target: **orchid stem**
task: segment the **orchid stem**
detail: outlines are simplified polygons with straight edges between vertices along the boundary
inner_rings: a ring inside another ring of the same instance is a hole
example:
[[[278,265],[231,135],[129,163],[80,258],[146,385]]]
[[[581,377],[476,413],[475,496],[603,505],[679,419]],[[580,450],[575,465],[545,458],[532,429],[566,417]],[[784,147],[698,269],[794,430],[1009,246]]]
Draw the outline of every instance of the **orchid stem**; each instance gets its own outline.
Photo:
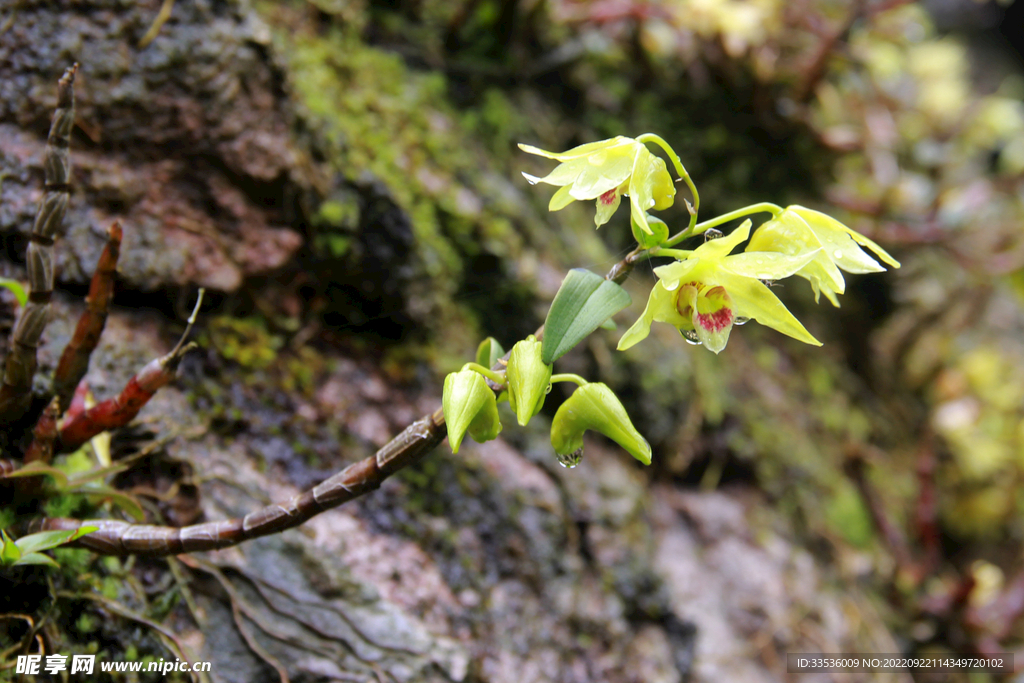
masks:
[[[754,213],[767,212],[776,217],[783,212],[783,208],[768,202],[761,202],[719,216],[691,227],[670,238],[660,246],[665,247],[672,247],[688,237],[703,233],[710,229],[731,221]],[[659,253],[664,254],[666,249],[662,248]]]
[[[563,373],[561,374],[555,374],[551,376],[550,380],[552,383],[557,382],[573,382],[580,386],[585,386],[588,382],[584,378],[576,374],[570,373]]]
[[[669,144],[664,139],[657,135],[652,133],[640,135],[637,140],[643,143],[651,142],[656,144],[663,149],[673,164],[676,171],[679,176],[687,185],[693,197],[693,209],[691,213],[690,223],[687,231],[692,232],[695,226],[700,204],[699,194],[690,176],[684,167],[680,158]]]
[[[472,370],[480,374],[498,384],[504,386],[506,382],[506,379],[504,375],[478,364],[473,361],[462,366],[461,370]]]
[[[656,256],[673,257],[683,261],[692,255],[692,250],[682,250],[662,248],[659,247],[651,250],[651,256]]]

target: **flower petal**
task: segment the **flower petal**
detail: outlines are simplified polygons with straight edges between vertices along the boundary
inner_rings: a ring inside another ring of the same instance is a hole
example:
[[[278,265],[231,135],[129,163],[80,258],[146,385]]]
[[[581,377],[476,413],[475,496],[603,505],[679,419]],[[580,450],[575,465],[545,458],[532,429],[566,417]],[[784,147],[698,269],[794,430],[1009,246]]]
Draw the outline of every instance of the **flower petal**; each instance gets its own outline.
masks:
[[[822,241],[824,247],[830,251],[830,257],[842,269],[851,273],[867,273],[885,271],[882,267],[856,245],[866,246],[891,267],[899,268],[900,264],[896,261],[876,243],[851,229],[827,214],[803,207],[795,205],[788,208],[800,216]]]
[[[624,333],[617,346],[617,350],[625,350],[640,342],[649,335],[652,321],[665,322],[678,326],[682,325],[688,329],[692,326],[690,321],[679,314],[675,305],[676,292],[667,290],[659,280],[653,287],[646,307],[643,313],[633,325]]]
[[[835,301],[834,293],[843,293],[845,289],[845,282],[841,272],[823,247],[821,239],[795,211],[787,209],[778,216],[760,226],[751,238],[747,248],[747,252],[777,252],[793,256],[809,252],[817,252],[812,261],[796,274],[811,282],[817,296],[819,290],[824,291],[830,300]]]
[[[678,283],[684,278],[688,277],[693,269],[700,263],[701,259],[692,257],[682,261],[677,261],[668,265],[655,268],[654,273],[661,281],[666,288],[674,290],[678,287]]]
[[[642,148],[641,144],[635,142],[628,146],[622,145],[599,151],[568,163],[580,164],[580,170],[573,183],[571,194],[577,200],[595,199],[609,190],[616,188],[625,182],[630,176],[632,172],[634,157],[638,149]]]
[[[708,289],[696,297],[695,306],[692,319],[693,326],[700,341],[706,348],[717,354],[724,349],[728,341],[735,317],[730,297],[725,287],[716,286]]]
[[[763,284],[757,279],[735,275],[722,269],[718,275],[719,284],[723,285],[731,297],[736,315],[755,319],[761,324],[767,326],[803,342],[817,346],[821,345],[788,310],[778,298]]]
[[[595,216],[595,224],[598,227],[607,223],[618,208],[621,200],[621,195],[618,189],[612,189],[597,197],[597,208]]]
[[[721,259],[725,257],[737,246],[748,238],[750,232],[751,222],[748,218],[738,228],[728,235],[712,240],[707,241],[694,251],[694,255],[702,259],[709,260]]]
[[[541,177],[537,177],[523,172],[523,176],[532,184],[543,183],[559,186],[570,185],[575,181],[582,171],[587,168],[587,160],[585,158],[572,160],[560,164],[553,169],[547,176]]]
[[[735,274],[762,280],[777,280],[786,278],[796,273],[814,260],[820,251],[819,249],[793,256],[776,252],[756,252],[748,251],[744,253],[726,257],[723,261],[723,266]]]
[[[564,185],[553,195],[549,203],[549,211],[557,211],[562,209],[569,204],[575,201],[570,195],[571,185]]]
[[[656,186],[660,189],[664,179],[661,175],[668,176],[664,161],[654,155],[644,146],[640,145],[635,156],[629,183],[629,191],[632,219],[643,231],[649,235],[653,233],[647,222],[646,211],[654,207],[655,203],[654,195]],[[669,177],[669,186],[674,188]]]
[[[533,146],[520,143],[518,147],[525,152],[544,157],[561,161],[565,161],[589,155],[595,152],[620,145],[629,144],[635,142],[632,138],[628,138],[623,136],[617,136],[613,138],[581,145],[562,153],[554,153],[545,151]]]

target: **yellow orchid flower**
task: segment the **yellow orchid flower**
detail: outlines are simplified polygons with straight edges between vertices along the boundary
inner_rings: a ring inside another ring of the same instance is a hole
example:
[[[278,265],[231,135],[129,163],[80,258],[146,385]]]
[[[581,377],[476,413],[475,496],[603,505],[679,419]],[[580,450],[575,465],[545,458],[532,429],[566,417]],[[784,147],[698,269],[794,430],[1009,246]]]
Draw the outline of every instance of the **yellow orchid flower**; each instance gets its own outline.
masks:
[[[575,200],[598,200],[595,221],[598,228],[607,222],[618,207],[622,196],[629,195],[632,219],[648,235],[654,234],[648,223],[646,211],[652,208],[662,210],[674,204],[675,187],[664,160],[652,154],[642,142],[632,138],[618,136],[607,140],[585,144],[562,153],[548,152],[529,145],[519,144],[523,151],[562,162],[547,176],[539,178],[523,172],[524,177],[532,184],[541,182],[561,187],[550,200],[549,211],[560,210]]]
[[[644,313],[619,341],[618,350],[628,349],[648,336],[652,321],[674,324],[689,341],[700,343],[717,354],[725,348],[733,325],[751,319],[808,344],[821,345],[803,326],[761,280],[777,280],[796,273],[816,258],[821,247],[796,255],[750,251],[734,255],[729,253],[749,236],[751,223],[749,219],[728,236],[706,242],[683,260],[654,270],[659,279],[652,291]]]
[[[860,247],[865,246],[884,262],[894,268],[899,268],[900,264],[875,242],[852,230],[826,214],[795,205],[786,208],[783,212],[757,229],[750,241],[747,251],[774,252],[793,255],[819,249],[814,259],[795,274],[810,281],[817,302],[822,292],[834,306],[839,307],[836,295],[845,292],[845,282],[840,270],[856,274],[879,272],[886,270]]]

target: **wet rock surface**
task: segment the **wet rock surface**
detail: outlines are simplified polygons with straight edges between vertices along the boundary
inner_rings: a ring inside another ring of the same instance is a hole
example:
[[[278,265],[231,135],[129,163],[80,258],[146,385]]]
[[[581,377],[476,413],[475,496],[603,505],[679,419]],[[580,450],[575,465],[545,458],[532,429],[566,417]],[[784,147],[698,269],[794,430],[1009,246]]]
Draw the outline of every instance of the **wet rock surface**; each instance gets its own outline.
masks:
[[[182,4],[154,42],[144,51],[135,47],[153,19],[159,3],[140,3],[127,10],[119,3],[77,2],[62,13],[43,3],[17,3],[0,45],[0,156],[4,178],[0,233],[28,235],[40,191],[42,151],[55,96],[54,80],[71,62],[81,62],[77,85],[76,131],[72,142],[73,194],[58,262],[67,281],[83,283],[88,277],[111,219],[119,218],[126,226],[119,271],[127,284],[147,290],[193,282],[227,292],[237,290],[245,278],[279,268],[294,255],[302,240],[290,224],[294,216],[285,194],[310,187],[312,174],[291,133],[287,102],[278,91],[278,76],[266,59],[267,29],[252,12],[237,5],[205,2]]]

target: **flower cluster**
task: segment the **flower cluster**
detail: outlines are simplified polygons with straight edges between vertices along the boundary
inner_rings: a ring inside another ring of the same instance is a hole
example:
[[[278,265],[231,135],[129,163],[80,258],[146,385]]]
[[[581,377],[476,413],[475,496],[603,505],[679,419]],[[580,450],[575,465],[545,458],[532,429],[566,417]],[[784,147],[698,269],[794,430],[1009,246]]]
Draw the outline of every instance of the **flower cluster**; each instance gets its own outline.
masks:
[[[677,155],[661,137],[648,133],[635,139],[621,136],[580,146],[561,154],[521,144],[521,150],[561,162],[543,179],[523,173],[530,183],[547,183],[558,187],[548,206],[554,212],[577,200],[597,200],[596,226],[607,223],[625,195],[629,197],[632,228],[639,252],[673,261],[654,270],[658,280],[651,291],[645,310],[619,340],[618,350],[627,350],[649,336],[652,322],[672,324],[689,341],[718,354],[726,347],[733,328],[751,319],[807,344],[821,345],[772,292],[770,283],[795,275],[810,281],[817,302],[822,293],[835,307],[846,286],[842,273],[871,273],[885,270],[874,257],[897,269],[900,264],[874,242],[823,213],[800,206],[781,207],[767,203],[755,204],[698,224],[699,194]],[[507,399],[521,426],[541,411],[552,382],[570,381],[580,385],[558,409],[552,421],[551,442],[563,466],[576,466],[582,451],[584,430],[603,432],[645,465],[651,463],[651,447],[632,424],[622,404],[610,388],[575,375],[553,374],[551,363],[629,304],[629,295],[619,285],[580,268],[568,273],[548,312],[543,343],[532,336],[517,343],[506,357],[495,340],[485,340],[478,349],[477,360],[445,378],[444,407],[451,447],[456,453],[465,434],[480,442],[496,438],[501,429],[498,401]],[[694,199],[686,204],[690,217],[689,226],[671,237],[667,224],[647,211],[665,209],[674,204],[676,189],[666,163],[647,148],[648,142],[661,146]],[[773,215],[751,235],[752,222],[748,218],[727,237],[714,228],[762,211]],[[673,248],[685,240],[703,235],[704,243],[692,249]],[[734,253],[745,242],[746,250]]]
[[[524,174],[528,180],[562,186],[551,199],[550,210],[559,210],[575,199],[597,199],[597,226],[607,222],[625,193],[630,197],[632,223],[643,232],[633,231],[640,246],[654,256],[662,255],[675,258],[677,262],[655,269],[658,279],[643,314],[619,341],[618,350],[626,350],[648,336],[652,321],[673,324],[687,339],[719,354],[726,346],[733,326],[752,319],[806,343],[820,345],[763,282],[797,275],[810,281],[817,302],[822,292],[835,307],[846,286],[841,270],[850,273],[880,272],[885,269],[861,247],[866,247],[885,263],[897,269],[900,264],[874,242],[823,213],[799,206],[783,208],[768,204],[758,204],[698,225],[694,222],[676,237],[669,237],[663,223],[646,212],[666,208],[674,202],[674,189],[665,163],[646,148],[645,141],[655,142],[664,148],[695,195],[691,213],[694,217],[700,200],[673,150],[658,136],[646,135],[636,139],[623,137],[587,144],[558,155],[521,144],[523,150],[563,162],[543,179]],[[708,241],[691,251],[672,249],[672,245],[734,219],[765,210],[774,216],[750,235],[750,220],[727,237]],[[734,249],[750,238],[745,253],[731,254]]]

